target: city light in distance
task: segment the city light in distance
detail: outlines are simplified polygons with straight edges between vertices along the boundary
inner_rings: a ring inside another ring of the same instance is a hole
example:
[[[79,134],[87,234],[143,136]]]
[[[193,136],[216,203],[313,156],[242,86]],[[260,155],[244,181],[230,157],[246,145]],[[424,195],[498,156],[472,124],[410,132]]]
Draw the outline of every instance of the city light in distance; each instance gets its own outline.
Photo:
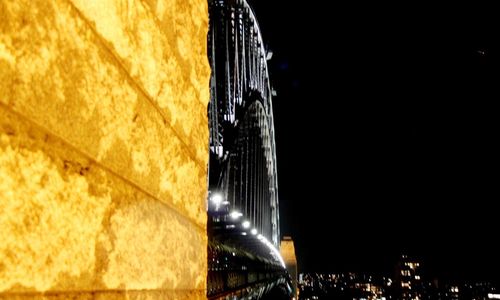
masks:
[[[252,235],[256,235],[257,233],[257,229],[253,228],[254,229],[250,229],[252,230],[250,231]]]

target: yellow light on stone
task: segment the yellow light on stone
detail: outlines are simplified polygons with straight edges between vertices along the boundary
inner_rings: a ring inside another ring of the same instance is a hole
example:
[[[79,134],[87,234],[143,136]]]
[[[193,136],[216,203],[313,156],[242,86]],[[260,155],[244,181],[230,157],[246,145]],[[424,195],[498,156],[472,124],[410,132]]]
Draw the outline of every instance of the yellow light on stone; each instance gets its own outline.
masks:
[[[89,298],[205,299],[207,261],[206,212],[205,208],[208,153],[208,131],[206,108],[209,98],[209,68],[206,55],[206,38],[208,19],[206,0],[193,0],[179,5],[174,0],[144,1],[98,0],[50,0],[46,1],[4,0],[0,5],[0,297],[39,298],[42,292],[54,297]]]

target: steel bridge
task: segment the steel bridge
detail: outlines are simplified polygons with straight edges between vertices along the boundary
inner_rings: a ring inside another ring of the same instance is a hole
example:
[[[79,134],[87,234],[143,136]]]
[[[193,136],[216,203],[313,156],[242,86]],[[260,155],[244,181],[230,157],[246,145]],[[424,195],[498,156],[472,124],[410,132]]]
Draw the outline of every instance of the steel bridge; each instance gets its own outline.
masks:
[[[208,269],[208,298],[255,298],[285,296],[290,293],[289,277],[279,252],[280,234],[279,230],[278,185],[272,99],[272,94],[267,63],[272,55],[266,50],[255,14],[245,0],[209,0],[210,24],[208,38],[208,56],[212,71],[211,82],[211,100],[208,108],[210,129],[210,145],[208,225],[209,230]]]

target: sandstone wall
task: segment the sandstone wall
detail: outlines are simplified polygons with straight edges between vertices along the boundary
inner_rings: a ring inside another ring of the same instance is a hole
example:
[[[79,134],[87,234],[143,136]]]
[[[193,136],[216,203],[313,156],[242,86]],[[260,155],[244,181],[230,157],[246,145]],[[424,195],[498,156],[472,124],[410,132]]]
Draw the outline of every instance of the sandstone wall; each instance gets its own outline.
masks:
[[[285,236],[281,242],[280,251],[286,266],[287,270],[291,276],[293,288],[293,296],[296,297],[298,292],[297,285],[297,277],[298,273],[297,266],[297,262],[293,240],[289,236]]]
[[[0,298],[90,298],[191,299],[204,298],[206,282],[206,185],[208,150],[208,131],[206,109],[209,98],[209,69],[206,56],[207,0],[0,0]]]

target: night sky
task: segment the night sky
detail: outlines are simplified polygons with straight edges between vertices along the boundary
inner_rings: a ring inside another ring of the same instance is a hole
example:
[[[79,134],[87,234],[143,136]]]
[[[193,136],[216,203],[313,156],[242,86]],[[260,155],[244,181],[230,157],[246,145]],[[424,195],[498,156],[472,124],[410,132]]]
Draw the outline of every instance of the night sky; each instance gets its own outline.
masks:
[[[270,63],[272,83],[279,96],[274,98],[274,109],[278,162],[280,209],[282,235],[293,235],[300,271],[341,271],[392,272],[398,254],[406,253],[420,257],[427,275],[451,278],[488,279],[498,280],[500,276],[499,222],[498,159],[500,81],[499,52],[495,42],[500,39],[500,19],[495,8],[478,3],[437,5],[385,3],[363,4],[351,1],[325,2],[319,1],[252,0],[264,39],[274,55]]]

